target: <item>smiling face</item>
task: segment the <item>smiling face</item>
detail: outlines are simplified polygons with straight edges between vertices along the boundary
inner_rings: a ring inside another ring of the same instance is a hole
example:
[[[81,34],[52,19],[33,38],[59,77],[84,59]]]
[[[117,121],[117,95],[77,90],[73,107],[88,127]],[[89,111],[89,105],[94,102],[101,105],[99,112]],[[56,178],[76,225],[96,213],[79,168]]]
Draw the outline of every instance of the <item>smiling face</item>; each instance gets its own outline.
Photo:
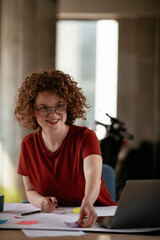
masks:
[[[39,111],[36,110],[37,109],[44,107],[56,107],[60,105],[60,104],[64,104],[64,100],[53,94],[46,91],[42,91],[44,92],[40,92],[36,98],[34,106],[36,108],[35,110],[35,116],[39,125],[41,126],[42,130],[46,130],[47,129],[52,130],[63,129],[61,128],[65,127],[65,123],[67,118],[67,113],[65,112],[62,114],[57,114],[54,110],[54,108],[52,108],[52,111],[47,114],[49,115],[45,116],[46,117],[40,115]]]

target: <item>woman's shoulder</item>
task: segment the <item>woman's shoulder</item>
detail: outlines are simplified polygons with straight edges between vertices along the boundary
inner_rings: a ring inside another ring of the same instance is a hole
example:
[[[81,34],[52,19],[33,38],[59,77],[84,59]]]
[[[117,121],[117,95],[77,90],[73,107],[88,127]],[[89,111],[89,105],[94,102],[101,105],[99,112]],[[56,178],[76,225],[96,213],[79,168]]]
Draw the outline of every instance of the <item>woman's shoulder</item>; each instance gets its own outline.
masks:
[[[81,126],[75,125],[74,124],[72,125],[71,126],[72,131],[79,132],[89,132],[92,131],[88,128],[84,126]]]
[[[24,143],[29,143],[33,141],[38,140],[40,136],[40,130],[37,131],[32,133],[31,133],[25,136],[22,141]]]
[[[71,132],[76,135],[81,136],[87,136],[91,134],[95,135],[94,131],[90,129],[89,128],[84,126],[72,125],[71,128]]]

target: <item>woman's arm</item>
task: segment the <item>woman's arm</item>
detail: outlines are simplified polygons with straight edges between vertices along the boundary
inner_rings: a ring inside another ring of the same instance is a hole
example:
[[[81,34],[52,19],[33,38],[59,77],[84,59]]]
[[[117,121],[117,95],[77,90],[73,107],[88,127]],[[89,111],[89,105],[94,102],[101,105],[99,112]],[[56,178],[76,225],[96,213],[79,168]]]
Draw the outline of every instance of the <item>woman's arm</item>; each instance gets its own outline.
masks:
[[[80,210],[80,214],[79,219],[77,223],[82,227],[92,227],[95,222],[97,218],[97,215],[93,206],[93,205],[97,198],[99,194],[100,190],[101,181],[102,165],[102,158],[100,155],[94,154],[96,155],[91,155],[87,156],[84,160],[84,172],[86,184],[85,185],[85,195],[82,201],[81,207]],[[84,217],[87,217],[87,220],[84,222],[83,223]]]
[[[42,212],[50,212],[54,210],[58,207],[56,198],[52,197],[45,197],[37,193],[31,183],[28,177],[27,176],[23,176],[23,180],[26,194],[27,198],[32,205],[36,207],[41,208]]]

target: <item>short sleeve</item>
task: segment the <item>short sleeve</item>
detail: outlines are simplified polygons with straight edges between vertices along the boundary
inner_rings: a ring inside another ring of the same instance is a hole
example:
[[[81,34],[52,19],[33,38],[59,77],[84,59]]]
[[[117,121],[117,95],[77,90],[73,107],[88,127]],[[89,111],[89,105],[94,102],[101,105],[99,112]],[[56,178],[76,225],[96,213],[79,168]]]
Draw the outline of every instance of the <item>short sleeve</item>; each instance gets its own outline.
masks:
[[[24,141],[22,141],[21,146],[21,150],[20,155],[18,168],[17,173],[24,176],[27,176],[26,166],[25,161],[25,157],[26,157],[24,152],[25,150],[25,146]]]
[[[83,159],[90,155],[95,154],[102,156],[100,146],[98,139],[96,135],[93,130],[88,130],[87,133],[84,134],[84,138],[82,146],[83,158]]]

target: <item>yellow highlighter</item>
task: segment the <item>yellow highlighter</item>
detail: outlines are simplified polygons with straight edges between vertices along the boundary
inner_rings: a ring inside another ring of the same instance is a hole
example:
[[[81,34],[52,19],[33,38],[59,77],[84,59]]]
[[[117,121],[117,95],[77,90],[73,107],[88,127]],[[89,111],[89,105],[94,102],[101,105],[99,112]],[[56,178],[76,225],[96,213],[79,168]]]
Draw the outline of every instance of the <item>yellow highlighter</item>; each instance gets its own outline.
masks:
[[[76,207],[78,208],[73,209],[73,213],[79,213],[80,207]]]

